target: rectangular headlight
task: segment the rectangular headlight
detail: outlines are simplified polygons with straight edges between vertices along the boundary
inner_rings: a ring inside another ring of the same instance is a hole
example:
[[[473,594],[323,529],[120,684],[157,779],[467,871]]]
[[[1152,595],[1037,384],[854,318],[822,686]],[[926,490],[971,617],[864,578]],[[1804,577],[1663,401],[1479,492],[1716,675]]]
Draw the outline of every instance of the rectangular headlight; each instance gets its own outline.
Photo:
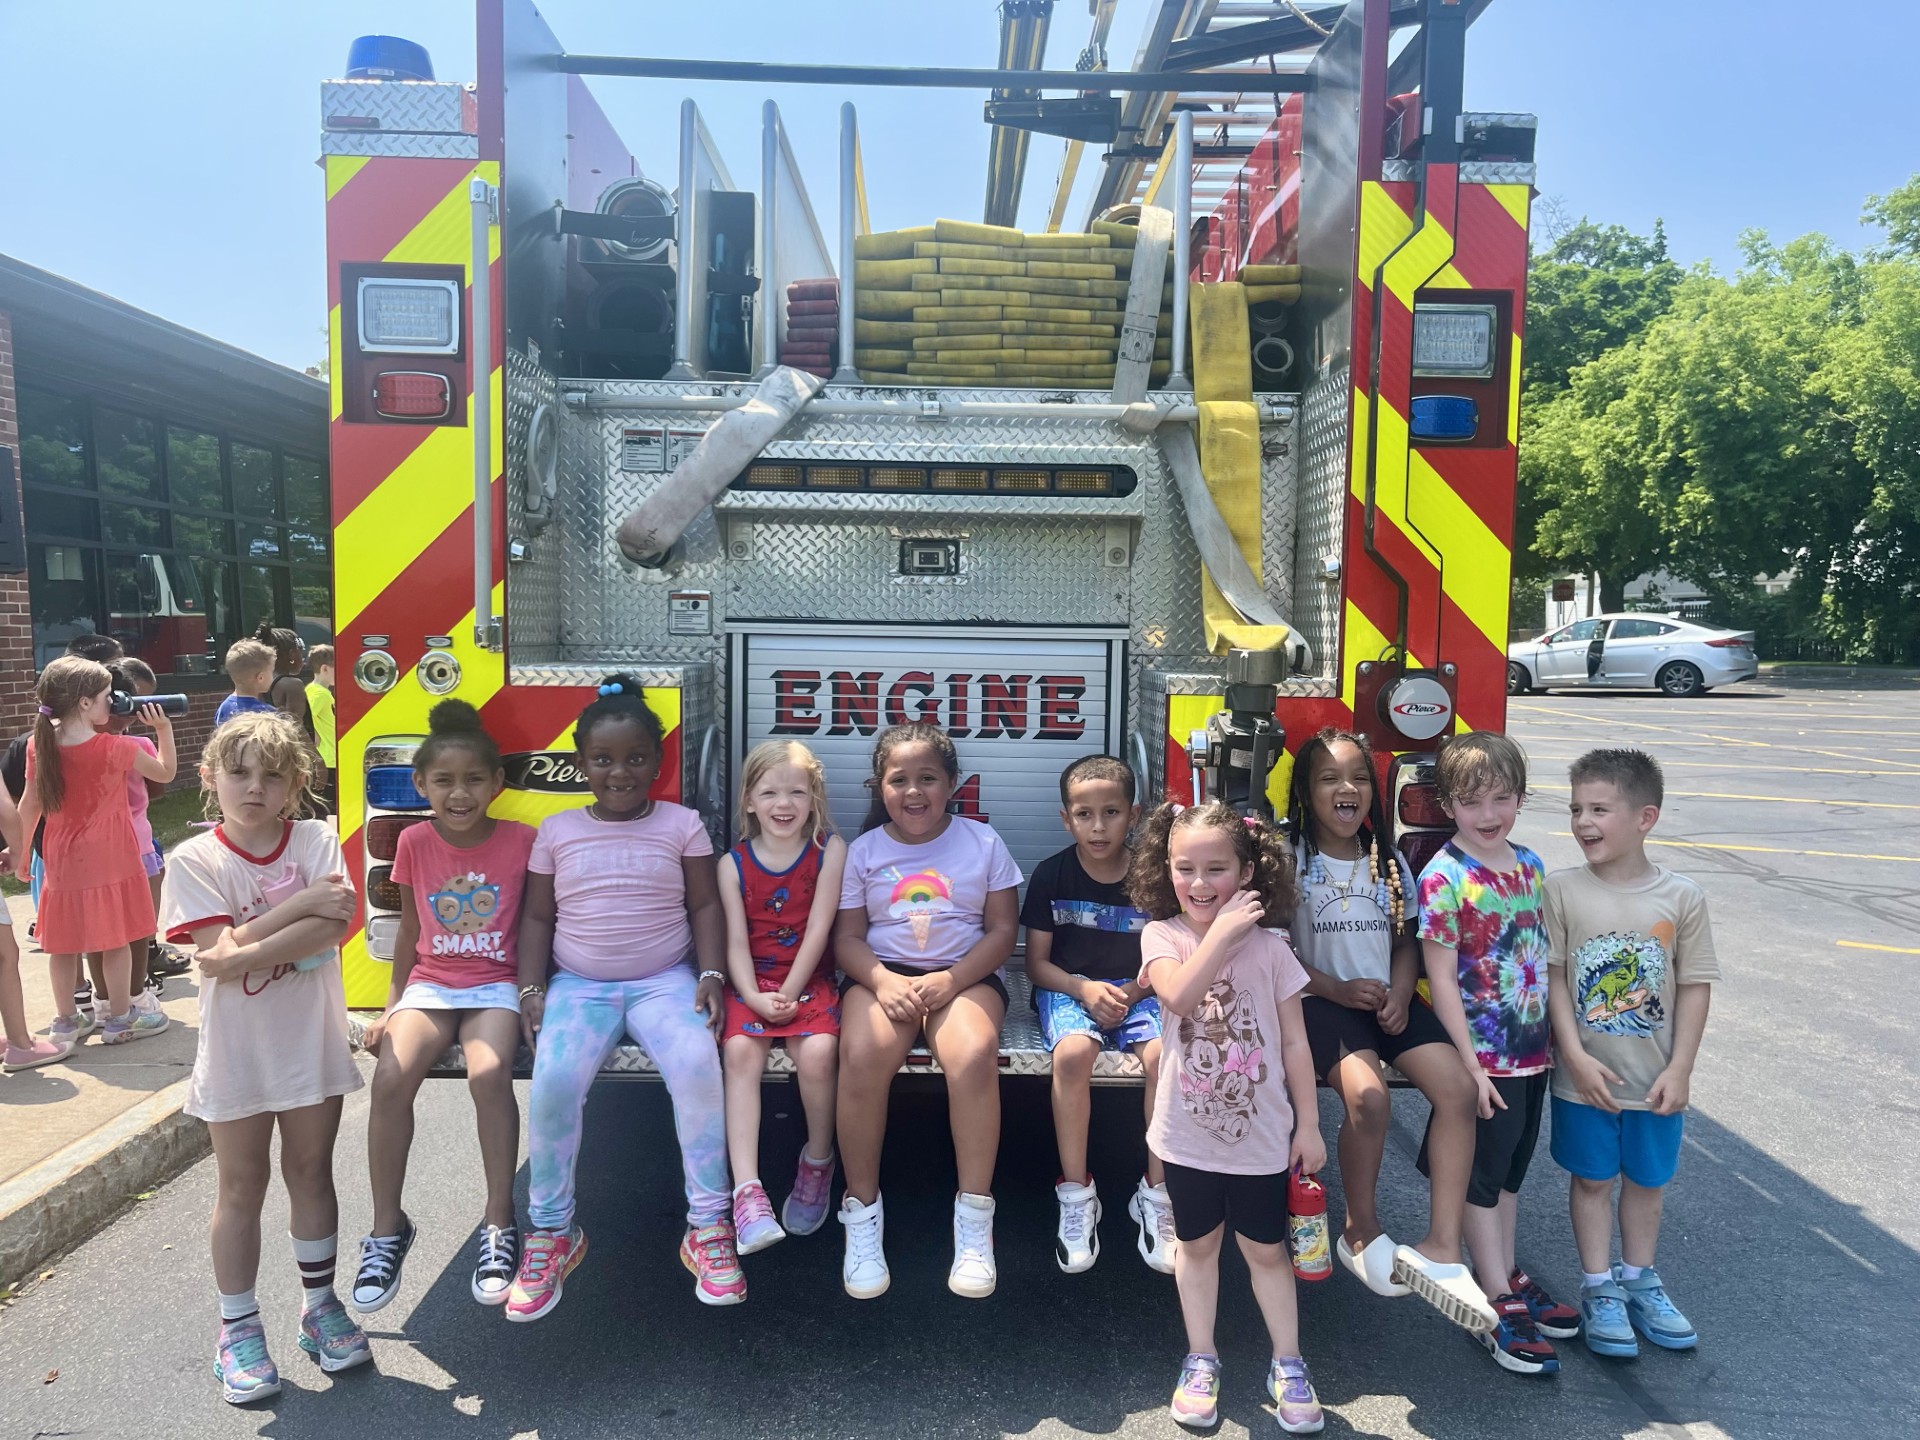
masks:
[[[362,353],[453,354],[459,350],[458,318],[461,287],[457,281],[363,277],[358,280],[358,343]]]
[[[1495,305],[1416,305],[1413,318],[1413,374],[1420,376],[1490,378],[1495,372],[1494,334],[1498,315]]]

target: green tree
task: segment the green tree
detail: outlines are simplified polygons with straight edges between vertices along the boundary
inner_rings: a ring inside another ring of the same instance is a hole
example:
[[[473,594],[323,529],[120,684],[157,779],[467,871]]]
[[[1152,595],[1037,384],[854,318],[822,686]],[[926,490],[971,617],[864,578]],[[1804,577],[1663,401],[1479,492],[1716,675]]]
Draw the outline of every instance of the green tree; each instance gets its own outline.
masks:
[[[1668,256],[1663,224],[1656,220],[1652,235],[1643,238],[1618,225],[1598,225],[1585,219],[1561,233],[1530,259],[1522,387],[1565,388],[1574,369],[1640,333],[1665,310],[1683,272]]]
[[[1886,195],[1868,196],[1863,219],[1880,226],[1887,232],[1887,242],[1882,254],[1920,257],[1920,174],[1916,174],[1904,185]]]

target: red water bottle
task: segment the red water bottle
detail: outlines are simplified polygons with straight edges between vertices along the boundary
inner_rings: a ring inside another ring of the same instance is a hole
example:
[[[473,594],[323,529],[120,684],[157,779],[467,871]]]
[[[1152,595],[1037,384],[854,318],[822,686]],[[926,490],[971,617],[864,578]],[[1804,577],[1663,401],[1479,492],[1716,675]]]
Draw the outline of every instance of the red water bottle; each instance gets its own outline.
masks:
[[[1315,1175],[1306,1174],[1297,1164],[1288,1180],[1288,1238],[1294,1272],[1299,1279],[1310,1282],[1325,1280],[1333,1271],[1326,1208],[1326,1191]]]

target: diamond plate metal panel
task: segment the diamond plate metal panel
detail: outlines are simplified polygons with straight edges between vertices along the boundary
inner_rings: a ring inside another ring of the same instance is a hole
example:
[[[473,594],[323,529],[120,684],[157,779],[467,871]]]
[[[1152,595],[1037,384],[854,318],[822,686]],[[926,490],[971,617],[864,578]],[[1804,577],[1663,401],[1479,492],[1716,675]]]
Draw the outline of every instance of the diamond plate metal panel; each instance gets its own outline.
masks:
[[[1326,578],[1328,559],[1344,564],[1345,512],[1349,481],[1348,437],[1352,399],[1350,369],[1344,363],[1314,380],[1302,398],[1300,429],[1303,454],[1297,490],[1298,519],[1292,618],[1313,646],[1319,678],[1337,682],[1341,671],[1337,646],[1340,634],[1343,582]]]
[[[476,106],[474,93],[462,84],[451,82],[351,79],[322,82],[321,105],[323,131],[339,129],[352,134],[407,132],[430,134],[473,134],[476,129]],[[377,131],[334,126],[333,117],[350,117],[377,122]]]
[[[528,525],[526,511],[527,441],[532,415],[541,404],[553,405],[562,430],[572,419],[558,403],[557,383],[536,360],[516,349],[506,354],[505,394],[506,398],[504,476],[508,538],[526,542],[529,558],[507,566],[505,632],[510,666],[524,655],[546,659],[557,655],[560,643],[561,556],[571,539],[559,514],[535,536]]]
[[[328,131],[322,134],[321,154],[366,157],[432,158],[477,160],[479,156],[477,137],[469,135],[438,135],[430,134]]]
[[[1537,166],[1532,162],[1473,161],[1461,163],[1457,179],[1462,183],[1503,184],[1516,184],[1535,185],[1537,177]]]

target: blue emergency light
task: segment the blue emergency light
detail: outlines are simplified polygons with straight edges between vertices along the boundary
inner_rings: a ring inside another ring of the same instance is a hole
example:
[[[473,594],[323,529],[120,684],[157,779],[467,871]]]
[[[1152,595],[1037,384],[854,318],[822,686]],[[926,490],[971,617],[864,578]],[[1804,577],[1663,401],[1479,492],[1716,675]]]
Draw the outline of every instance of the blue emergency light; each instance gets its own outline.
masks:
[[[415,811],[428,809],[430,804],[414,783],[412,768],[405,766],[377,766],[368,770],[365,779],[365,794],[367,803],[374,808],[393,811]]]
[[[1473,439],[1477,428],[1477,406],[1471,398],[1461,396],[1428,395],[1411,398],[1409,432],[1413,441],[1462,442]]]
[[[346,78],[353,79],[433,81],[434,74],[430,57],[424,46],[399,37],[383,35],[364,35],[354,39],[350,45]]]

